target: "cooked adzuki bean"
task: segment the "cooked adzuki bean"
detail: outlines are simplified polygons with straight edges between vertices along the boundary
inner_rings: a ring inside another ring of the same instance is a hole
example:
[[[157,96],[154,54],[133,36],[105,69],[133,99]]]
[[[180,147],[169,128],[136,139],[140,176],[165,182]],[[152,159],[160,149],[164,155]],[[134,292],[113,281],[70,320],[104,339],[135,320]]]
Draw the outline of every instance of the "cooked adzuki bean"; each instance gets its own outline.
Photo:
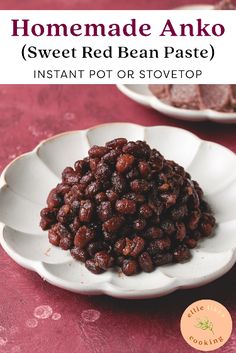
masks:
[[[148,245],[147,248],[147,252],[152,256],[161,252],[161,250],[159,246],[159,242],[158,239],[153,239],[155,240],[151,240]]]
[[[114,249],[115,253],[122,255],[123,253],[123,249],[125,248],[126,244],[126,240],[127,239],[123,238],[118,240],[117,241],[114,246]]]
[[[133,224],[133,228],[138,231],[139,231],[139,232],[144,230],[146,226],[147,223],[145,219],[143,218],[139,218],[135,220]]]
[[[114,190],[110,190],[110,189],[106,191],[106,195],[109,201],[113,203],[117,202],[116,201],[119,197],[119,196]]]
[[[110,218],[110,219],[103,223],[103,228],[106,232],[110,233],[114,233],[118,231],[122,225],[124,221],[123,218],[118,215]]]
[[[87,250],[78,248],[79,247],[73,247],[70,251],[71,254],[73,258],[77,260],[85,263],[86,261],[89,257]]]
[[[110,180],[111,176],[111,171],[109,166],[105,163],[101,161],[101,162],[98,163],[97,168],[94,174],[96,180],[103,184],[109,180]]]
[[[125,145],[124,145],[122,150],[124,153],[128,153],[139,159],[140,158],[141,160],[143,156],[143,158],[148,158],[150,154],[150,148],[145,142],[141,141],[137,141],[135,142],[129,142]]]
[[[94,259],[95,261],[101,269],[106,270],[114,265],[114,257],[111,256],[108,252],[104,251],[100,251],[95,254]]]
[[[164,234],[163,230],[160,228],[156,226],[151,226],[153,227],[149,227],[146,231],[145,234],[145,238],[150,239],[162,238]]]
[[[113,213],[112,206],[111,202],[107,201],[103,201],[105,202],[101,202],[97,209],[97,214],[99,219],[103,222],[104,222],[110,219],[111,218]]]
[[[127,188],[127,183],[125,177],[123,175],[119,174],[116,172],[114,172],[111,178],[112,186],[113,190],[118,194],[124,194],[126,192]]]
[[[149,162],[144,161],[140,161],[138,165],[139,171],[142,177],[143,178],[147,178],[151,172],[151,168],[149,164],[147,163]]]
[[[123,198],[131,200],[133,200],[138,204],[143,204],[145,201],[145,196],[141,194],[136,194],[131,192],[126,194],[123,197]]]
[[[120,156],[119,156],[116,163],[116,171],[119,173],[124,173],[131,169],[131,168],[133,164],[135,159],[134,156],[133,156],[129,154],[124,154]]]
[[[145,193],[150,190],[152,185],[151,184],[149,181],[142,179],[136,179],[130,182],[130,187],[133,192],[138,193]]]
[[[162,193],[160,196],[161,201],[164,203],[166,209],[167,209],[172,206],[175,205],[177,199],[177,195],[176,195],[172,193]]]
[[[96,170],[97,166],[97,165],[100,161],[100,159],[98,158],[90,158],[89,165],[92,172],[94,172]]]
[[[178,262],[182,262],[186,261],[190,259],[191,255],[189,248],[185,245],[180,245],[174,250],[173,255],[174,261]]]
[[[104,156],[105,154],[109,152],[109,148],[107,147],[102,146],[98,146],[94,145],[96,146],[91,147],[89,151],[88,152],[90,158],[100,158]]]
[[[211,214],[207,213],[203,213],[201,218],[200,221],[200,227],[199,227],[201,232],[203,236],[208,236],[212,235],[215,223],[215,219],[214,218]]]
[[[48,195],[46,208],[42,209],[40,225],[43,230],[48,230],[49,243],[66,250],[70,249],[71,255],[74,259],[85,263],[86,268],[95,274],[100,274],[112,267],[119,266],[126,276],[136,275],[139,271],[152,272],[156,267],[176,262],[183,262],[189,260],[191,256],[190,249],[195,248],[201,238],[210,236],[214,233],[215,219],[209,206],[203,198],[203,192],[198,183],[192,180],[190,175],[180,166],[175,162],[166,160],[156,149],[151,149],[144,141],[129,142],[124,138],[117,138],[101,146],[94,146],[89,149],[88,156],[75,162],[74,167],[66,167],[62,173],[62,181]]]
[[[196,247],[197,245],[197,240],[196,240],[192,238],[186,237],[188,238],[185,238],[184,242],[190,250],[191,249],[192,249]]]
[[[171,245],[171,241],[169,237],[166,236],[160,239],[156,239],[155,242],[158,247],[159,251],[162,252],[170,249]]]
[[[116,138],[116,139],[109,141],[106,143],[106,147],[113,149],[120,148],[121,148],[125,145],[126,145],[128,141],[126,140],[128,139],[122,138]]]
[[[49,209],[60,207],[60,205],[62,205],[63,200],[58,191],[57,188],[53,188],[55,189],[52,189],[47,198],[47,204]]]
[[[52,227],[49,231],[48,236],[49,241],[52,245],[59,246],[60,242],[60,238],[61,240],[59,233],[53,231],[53,229]]]
[[[184,223],[182,222],[177,222],[176,225],[176,230],[177,228],[176,235],[176,239],[179,241],[183,241],[184,237],[185,239],[186,233],[186,228]]]
[[[91,221],[92,219],[94,208],[94,207],[93,203],[89,200],[81,200],[80,204],[79,213],[79,218],[81,222],[87,223]]]
[[[65,227],[65,226],[59,223],[55,223],[49,230],[48,234],[49,242],[54,245],[59,246],[60,244],[60,240],[65,237],[70,237],[70,233],[69,232]]]
[[[162,221],[160,225],[162,230],[163,230],[164,233],[168,235],[172,235],[176,230],[174,223],[170,219],[166,219]]]
[[[74,245],[80,249],[86,248],[87,244],[93,240],[95,236],[94,231],[90,228],[86,226],[81,226],[83,227],[80,227],[74,238]]]
[[[62,238],[61,237],[59,244],[60,247],[64,250],[69,250],[73,245],[73,238],[71,236],[67,236]]]
[[[171,253],[164,253],[160,254],[157,254],[152,258],[154,263],[156,266],[160,266],[168,264],[173,262],[173,254]]]
[[[129,255],[132,257],[137,257],[143,250],[145,246],[145,241],[142,237],[138,236],[135,236],[132,240],[132,247],[131,251]]]
[[[85,190],[88,184],[94,180],[94,174],[93,176],[92,172],[86,172],[88,173],[84,174],[80,180],[80,184],[83,185],[83,191]]]
[[[191,212],[189,216],[189,220],[187,224],[188,228],[193,231],[194,230],[198,227],[199,219],[200,221],[201,214],[200,210],[197,209],[197,210]]]
[[[133,168],[127,173],[126,174],[125,176],[128,181],[131,181],[140,177],[140,174],[137,168],[135,167]]]
[[[72,187],[63,183],[59,183],[58,185],[57,183],[56,192],[58,193],[63,197],[66,193],[70,191]]]
[[[74,168],[77,174],[81,176],[87,172],[88,168],[88,163],[85,163],[87,162],[83,160],[79,160],[74,163]]]
[[[80,181],[80,177],[71,167],[66,167],[62,173],[62,179],[63,183],[67,184],[68,185],[72,185],[76,184]]]
[[[122,200],[117,200],[115,206],[117,212],[123,214],[134,214],[136,211],[136,202],[132,200],[124,199],[120,199]]]
[[[178,220],[182,219],[188,214],[188,210],[186,205],[180,205],[178,206],[174,208],[173,207],[171,211],[170,212],[170,216],[172,219],[177,221]]]
[[[109,165],[114,165],[116,163],[117,159],[117,158],[120,154],[121,153],[117,150],[112,150],[110,151],[102,157],[102,161]]]
[[[138,236],[135,236],[132,240],[128,238],[125,238],[125,246],[122,251],[123,255],[127,256],[136,257],[143,251],[145,244],[145,243],[144,239]]]
[[[92,257],[98,252],[104,249],[104,242],[102,241],[97,241],[93,242],[90,242],[87,247],[87,250],[90,256]]]
[[[196,231],[195,229],[192,233],[191,231],[191,238],[196,239],[194,240],[198,241],[202,238],[202,234],[200,230],[198,228]]]
[[[122,264],[122,269],[123,273],[127,276],[131,276],[132,275],[137,274],[139,269],[138,264],[136,260],[126,259],[128,260],[124,260]]]
[[[108,200],[107,196],[105,192],[101,192],[97,193],[94,197],[94,198],[96,202],[96,203],[101,204],[99,203],[104,202]]]
[[[94,181],[89,184],[85,190],[85,196],[92,199],[101,189],[102,188],[102,184],[100,182],[96,181]]]
[[[86,259],[85,265],[87,269],[91,272],[95,274],[100,274],[104,272],[104,270],[100,268],[97,262],[93,259],[88,259],[87,261]]]
[[[152,259],[148,252],[143,252],[139,257],[138,259],[140,267],[144,272],[151,272],[155,269],[154,268],[153,264]]]
[[[146,219],[150,218],[151,216],[152,218],[153,212],[151,208],[148,204],[144,204],[140,207],[139,211],[140,215],[144,217]]]
[[[41,218],[40,225],[43,230],[47,230],[51,228],[51,226],[55,223],[56,219],[57,210],[53,208],[52,209],[48,208],[45,208],[41,210],[40,214]]]
[[[150,162],[151,168],[155,170],[156,171],[160,172],[162,169],[164,164],[164,160],[163,156],[156,150],[154,148],[151,152],[150,157]]]
[[[125,238],[125,246],[122,252],[124,254],[122,255],[129,256],[132,250],[132,240],[128,238]]]
[[[154,197],[154,195],[149,195],[148,204],[151,209],[155,215],[159,217],[162,213],[165,207],[165,206],[159,199]]]
[[[60,208],[58,212],[57,217],[58,222],[62,223],[63,224],[69,223],[71,218],[72,214],[71,206],[68,204],[63,205],[61,208]]]

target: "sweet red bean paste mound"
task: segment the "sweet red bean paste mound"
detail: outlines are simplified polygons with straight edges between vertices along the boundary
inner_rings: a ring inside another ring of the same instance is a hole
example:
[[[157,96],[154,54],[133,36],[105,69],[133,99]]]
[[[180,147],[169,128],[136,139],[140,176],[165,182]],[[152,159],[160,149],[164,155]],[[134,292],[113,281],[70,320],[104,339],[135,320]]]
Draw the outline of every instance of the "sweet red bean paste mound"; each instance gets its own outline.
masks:
[[[150,272],[159,266],[175,262],[183,262],[190,259],[191,255],[190,250],[195,247],[200,239],[212,235],[216,221],[208,205],[203,199],[203,192],[196,181],[191,180],[190,176],[183,168],[173,161],[167,160],[155,149],[151,149],[148,144],[142,141],[129,142],[124,138],[118,138],[109,142],[104,146],[93,146],[88,153],[88,157],[74,163],[74,168],[68,166],[62,173],[62,181],[48,194],[47,207],[41,211],[41,220],[40,224],[43,230],[47,230],[50,243],[65,250],[69,249],[74,259],[84,262],[87,269],[96,274],[101,273],[112,267],[121,267],[124,274],[128,276],[136,274],[141,271]]]

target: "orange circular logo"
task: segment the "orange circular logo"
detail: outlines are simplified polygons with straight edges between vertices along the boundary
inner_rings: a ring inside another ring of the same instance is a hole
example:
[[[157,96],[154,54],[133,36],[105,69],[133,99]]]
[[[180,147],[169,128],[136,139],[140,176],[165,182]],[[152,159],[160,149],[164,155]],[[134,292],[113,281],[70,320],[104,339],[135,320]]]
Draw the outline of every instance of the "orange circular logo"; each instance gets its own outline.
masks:
[[[228,340],[231,334],[232,330],[232,319],[230,314],[224,306],[218,302],[213,300],[200,300],[193,303],[189,306],[187,308],[182,315],[180,324],[182,336],[189,345],[194,348],[203,351],[211,351],[219,348],[225,344]]]

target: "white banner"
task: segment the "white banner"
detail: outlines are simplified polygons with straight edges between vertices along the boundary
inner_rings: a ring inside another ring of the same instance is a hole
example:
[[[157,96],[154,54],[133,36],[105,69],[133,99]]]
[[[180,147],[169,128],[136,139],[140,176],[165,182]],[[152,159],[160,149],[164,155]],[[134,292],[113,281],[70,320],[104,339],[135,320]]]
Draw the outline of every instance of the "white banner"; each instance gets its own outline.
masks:
[[[94,11],[0,11],[0,84],[110,84],[119,83],[128,84],[161,83],[236,84],[236,48],[235,44],[236,32],[236,11],[191,10],[161,11]]]

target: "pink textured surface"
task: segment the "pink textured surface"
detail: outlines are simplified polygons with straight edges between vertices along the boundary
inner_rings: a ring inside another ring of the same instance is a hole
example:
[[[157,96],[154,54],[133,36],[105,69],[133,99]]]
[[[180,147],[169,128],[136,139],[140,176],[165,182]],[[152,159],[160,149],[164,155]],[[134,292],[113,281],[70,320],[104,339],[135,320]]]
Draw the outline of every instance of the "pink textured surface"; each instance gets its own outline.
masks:
[[[209,285],[196,289],[180,291],[163,298],[139,301],[119,300],[103,296],[99,297],[89,297],[73,294],[47,284],[36,274],[17,266],[0,248],[0,353],[66,353],[186,353],[197,352],[186,345],[180,334],[179,323],[182,312],[193,301],[205,298],[218,300],[230,310],[235,324],[236,318],[236,301],[235,297],[236,277],[236,267],[222,278]],[[236,152],[236,126],[225,126],[208,123],[185,123],[168,119],[154,111],[138,105],[119,93],[115,86],[0,86],[0,170],[14,158],[22,153],[30,150],[43,139],[64,131],[86,128],[97,124],[118,121],[126,121],[149,125],[164,124],[186,128],[199,136],[222,144]],[[1,0],[0,9],[97,9],[168,8],[189,3],[185,0],[160,2],[152,0],[129,1],[121,0],[115,3],[110,0],[84,0],[58,1],[44,0],[38,1],[26,0],[20,4],[18,0]],[[45,319],[35,319],[34,314],[35,307],[47,305],[62,316],[56,316]],[[217,352],[231,353],[236,352],[236,334],[233,332],[232,339]]]

